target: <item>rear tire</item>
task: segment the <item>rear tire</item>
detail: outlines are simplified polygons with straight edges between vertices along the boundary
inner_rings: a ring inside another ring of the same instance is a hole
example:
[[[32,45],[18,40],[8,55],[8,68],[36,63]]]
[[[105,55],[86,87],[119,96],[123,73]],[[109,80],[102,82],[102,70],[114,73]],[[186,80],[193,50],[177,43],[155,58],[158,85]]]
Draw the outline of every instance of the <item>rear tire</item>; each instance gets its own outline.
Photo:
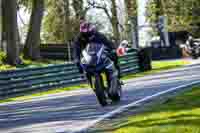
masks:
[[[109,94],[110,99],[114,102],[119,102],[121,98],[122,93],[121,86],[118,80],[117,78],[117,81],[113,83],[110,83],[115,85],[110,85],[114,87],[115,87],[115,91],[111,91]],[[117,88],[117,89],[116,90],[116,88]]]
[[[95,81],[95,90],[94,90],[96,95],[99,102],[102,106],[106,106],[107,105],[106,94],[105,96],[105,91],[103,83],[103,80],[101,76],[96,76],[98,77],[94,77],[96,78]]]
[[[198,59],[198,55],[194,50],[192,53],[192,58],[194,59]]]

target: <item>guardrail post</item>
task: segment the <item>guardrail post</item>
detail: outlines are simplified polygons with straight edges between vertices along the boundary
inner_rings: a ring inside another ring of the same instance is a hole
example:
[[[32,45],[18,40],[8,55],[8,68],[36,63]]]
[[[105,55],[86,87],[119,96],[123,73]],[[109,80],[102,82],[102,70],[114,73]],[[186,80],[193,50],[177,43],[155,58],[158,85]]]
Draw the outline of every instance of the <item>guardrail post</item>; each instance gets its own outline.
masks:
[[[149,48],[142,48],[144,49],[140,49],[138,54],[139,58],[139,62],[140,70],[143,71],[147,71],[152,70],[151,60],[152,62],[151,53],[151,49]]]

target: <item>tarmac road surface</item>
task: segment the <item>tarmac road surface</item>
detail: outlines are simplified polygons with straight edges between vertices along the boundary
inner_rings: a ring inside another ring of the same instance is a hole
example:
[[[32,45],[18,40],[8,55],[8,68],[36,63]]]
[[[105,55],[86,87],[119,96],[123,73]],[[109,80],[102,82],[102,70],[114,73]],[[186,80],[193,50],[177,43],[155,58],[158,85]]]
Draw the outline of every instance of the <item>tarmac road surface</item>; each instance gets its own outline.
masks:
[[[1,104],[0,105],[0,133],[70,133],[86,127],[92,122],[97,119],[110,112],[122,106],[126,105],[143,98],[168,89],[171,88],[197,81],[200,81],[200,65],[194,65],[192,66],[188,66],[179,69],[163,72],[162,73],[135,79],[125,81],[126,85],[123,86],[123,95],[122,99],[120,103],[115,105],[110,105],[104,108],[99,105],[94,94],[91,89],[84,89],[76,91],[73,91],[37,98],[31,101]]]

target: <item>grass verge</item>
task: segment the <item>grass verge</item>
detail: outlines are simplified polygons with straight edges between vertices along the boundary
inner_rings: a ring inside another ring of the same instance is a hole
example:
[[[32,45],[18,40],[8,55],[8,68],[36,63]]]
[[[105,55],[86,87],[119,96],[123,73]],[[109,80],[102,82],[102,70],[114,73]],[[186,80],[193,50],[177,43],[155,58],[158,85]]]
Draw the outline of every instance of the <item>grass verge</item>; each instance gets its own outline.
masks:
[[[31,100],[31,99],[47,95],[59,93],[72,90],[77,90],[81,88],[88,88],[90,87],[86,84],[81,84],[79,85],[66,87],[64,88],[59,88],[51,90],[49,90],[42,92],[38,92],[36,93],[23,96],[13,97],[15,98],[9,98],[4,100],[0,100],[0,103],[12,102],[16,101],[20,101]]]
[[[152,69],[151,71],[143,72],[135,74],[130,74],[122,78],[124,79],[124,80],[133,78],[142,77],[148,75],[154,74],[159,72],[172,69],[182,67],[182,66],[190,64],[190,62],[188,61],[181,60],[177,60],[175,61],[153,61],[152,64]]]
[[[180,67],[185,65],[190,63],[186,61],[163,61],[165,62],[159,61],[154,61],[152,64],[153,70],[146,72],[144,72],[136,74],[131,74],[126,76],[121,79],[125,80],[140,77],[141,77],[152,74],[160,72],[164,70],[167,70]],[[25,96],[21,96],[13,98],[9,98],[4,100],[0,100],[0,103],[10,102],[17,101],[29,100],[34,98],[38,96],[44,96],[46,95],[58,93],[67,91],[72,90],[83,88],[88,88],[90,87],[86,84],[80,84],[80,85],[69,87],[64,88],[60,88],[43,92],[38,93],[34,94],[32,94]]]
[[[193,89],[177,96],[177,97],[172,98],[163,104],[162,105],[154,104],[152,108],[147,110],[142,113],[137,114],[129,117],[121,123],[113,127],[112,126],[113,130],[109,130],[109,132],[116,133],[200,133],[200,101],[199,97],[200,93],[200,87],[194,87]]]
[[[15,66],[12,66],[4,63],[5,61],[6,56],[4,52],[0,52],[0,71],[13,70],[21,68],[34,67],[38,67],[47,66],[51,64],[60,64],[65,62],[61,60],[53,60],[45,59],[41,59],[37,61],[27,60],[29,59],[23,59],[23,58],[21,55],[20,58],[21,58],[23,63],[19,65]]]

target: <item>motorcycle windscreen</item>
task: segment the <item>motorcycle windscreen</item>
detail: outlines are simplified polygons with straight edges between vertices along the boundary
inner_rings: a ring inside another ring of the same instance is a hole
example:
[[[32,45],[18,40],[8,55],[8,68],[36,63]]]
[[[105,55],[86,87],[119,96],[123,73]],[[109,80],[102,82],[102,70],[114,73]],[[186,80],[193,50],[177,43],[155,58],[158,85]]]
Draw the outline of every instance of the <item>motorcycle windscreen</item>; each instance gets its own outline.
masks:
[[[94,43],[89,43],[86,48],[87,49],[83,50],[82,54],[84,59],[86,60],[87,64],[91,66],[95,66],[99,64],[100,63],[100,59],[103,52],[104,46],[102,44]]]

